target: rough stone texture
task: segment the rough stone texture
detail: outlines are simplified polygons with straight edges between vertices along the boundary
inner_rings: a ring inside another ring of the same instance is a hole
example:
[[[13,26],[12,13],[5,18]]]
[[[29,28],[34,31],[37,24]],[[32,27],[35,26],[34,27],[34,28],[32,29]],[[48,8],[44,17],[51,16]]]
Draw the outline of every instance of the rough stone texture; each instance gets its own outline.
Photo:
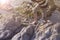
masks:
[[[18,33],[11,39],[13,40],[30,40],[34,32],[34,26],[30,25],[27,27],[25,27]]]
[[[60,7],[60,0],[54,0],[56,6],[59,7]]]
[[[60,11],[55,10],[53,14],[52,12],[52,16],[48,18],[54,23],[56,23],[56,22],[60,23]]]
[[[20,14],[17,14],[15,13],[2,10],[0,10],[1,11],[0,14],[0,40],[4,40],[2,39],[7,40],[7,37],[9,39],[10,38],[17,32],[18,32],[18,30],[20,31],[22,28],[21,23],[21,19],[19,15]],[[20,26],[20,29],[16,30],[18,29],[16,28],[19,28]]]
[[[54,12],[55,14],[54,14],[50,17],[50,21],[49,20],[47,20],[48,22],[46,23],[43,26],[40,25],[39,27],[38,26],[37,27],[36,26],[34,27],[34,32],[33,33],[31,32],[30,31],[33,31],[32,29],[29,29],[29,28],[32,28],[32,27],[27,27],[27,28],[24,28],[12,38],[12,40],[60,40],[60,21],[58,21],[58,20],[60,20],[60,19],[58,19],[59,12],[56,11],[56,12]],[[30,30],[29,32],[32,36],[30,37],[30,36],[26,36],[27,33],[28,31],[27,30]],[[56,17],[56,20],[55,20],[55,17]],[[56,15],[56,16],[53,16]],[[24,30],[22,31],[22,30]],[[54,19],[53,19],[54,18]],[[58,20],[57,20],[58,19]],[[56,20],[57,20],[57,21]],[[28,29],[27,28],[28,28]],[[25,31],[26,30],[26,31]],[[32,33],[32,34],[31,33]],[[20,37],[20,38],[19,38]],[[16,39],[15,39],[16,38]]]
[[[54,14],[50,17],[50,21],[48,20],[48,22],[47,23],[44,23],[44,25],[42,26],[40,25],[40,26],[37,26],[33,24],[29,24],[28,26],[24,26],[24,25],[22,25],[22,23],[21,23],[21,17],[19,15],[15,13],[9,12],[8,13],[5,11],[5,14],[3,13],[0,14],[0,40],[59,40],[60,39],[60,21],[58,21],[58,20],[60,20],[60,19],[57,18],[60,17],[59,15],[59,12],[58,11],[54,12],[55,14]],[[58,16],[57,15],[58,15]],[[54,19],[53,18],[54,18]],[[53,19],[53,20],[52,20]],[[55,19],[56,19],[56,20]],[[57,19],[58,19],[58,20]],[[57,21],[56,21],[57,20]],[[39,22],[38,23],[39,23]]]
[[[53,13],[51,17],[49,17],[50,22],[44,23],[43,26],[39,25],[41,26],[37,26],[33,24],[31,25],[29,25],[29,22],[27,27],[24,23],[24,26],[21,22],[21,18],[22,18],[19,14],[7,11],[1,10],[0,11],[0,40],[60,40],[60,12],[56,11]],[[57,1],[59,7],[59,5],[60,5]],[[56,3],[56,5],[57,5],[57,4]],[[22,21],[23,21],[23,20],[22,19]],[[38,23],[39,23],[39,22],[38,21]]]

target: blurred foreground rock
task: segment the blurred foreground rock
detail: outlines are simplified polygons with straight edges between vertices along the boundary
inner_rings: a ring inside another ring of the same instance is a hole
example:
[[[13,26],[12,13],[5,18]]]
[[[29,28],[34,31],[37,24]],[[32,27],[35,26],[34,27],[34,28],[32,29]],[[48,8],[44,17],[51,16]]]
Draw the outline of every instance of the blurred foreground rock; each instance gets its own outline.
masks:
[[[59,32],[60,28],[60,23],[55,23],[53,24],[52,22],[48,22],[46,23],[42,26],[36,27],[35,25],[34,27],[32,26],[31,25],[25,28],[25,27],[18,33],[13,37],[12,38],[11,40],[60,40],[60,30]]]
[[[14,13],[14,12],[5,11],[4,10],[2,11],[2,10],[0,10],[0,40],[60,40],[60,12],[56,11],[52,15],[51,17],[49,17],[49,20],[47,20],[48,22],[43,24],[43,25],[36,25],[39,24],[41,21],[39,20],[39,22],[35,24],[33,23],[33,24],[29,24],[29,21],[27,21],[27,20],[23,21],[24,18],[22,16],[19,15],[19,13]],[[24,22],[23,24],[22,22]],[[60,5],[60,4],[58,6]],[[43,21],[43,20],[42,21]]]
[[[47,23],[45,23],[43,25],[37,26],[36,25],[33,27],[31,25],[28,25],[26,28],[25,27],[18,33],[14,37],[13,36],[11,40],[60,40],[60,21],[58,21],[58,20],[60,20],[60,19],[57,18],[60,17],[59,15],[59,12],[58,11],[55,11],[51,17],[49,18],[49,20],[47,20]],[[28,34],[30,34],[29,36]],[[55,15],[57,15],[55,16]],[[38,23],[40,23],[38,22]],[[30,28],[32,28],[30,29]],[[28,31],[28,30],[30,30]],[[54,18],[54,19],[53,18]],[[57,20],[57,21],[56,20]],[[34,25],[34,24],[33,24]],[[30,27],[29,26],[30,26]],[[32,30],[33,29],[33,30]],[[32,35],[32,36],[31,36]]]
[[[26,27],[25,27],[18,33],[11,39],[14,40],[31,40],[32,35],[33,37],[34,31],[34,27],[36,26],[30,25]]]
[[[59,12],[55,12],[55,15],[52,15],[51,17],[50,20],[47,20],[48,22],[43,24],[43,25],[38,25],[38,26],[36,26],[39,22],[36,24],[33,23],[33,24],[29,24],[28,22],[27,23],[28,23],[26,26],[24,23],[22,25],[21,16],[19,14],[13,13],[12,12],[8,12],[9,13],[5,12],[5,13],[0,13],[0,40],[60,40],[60,22],[59,21],[55,21],[58,20],[59,15],[58,14],[59,14]],[[57,18],[56,20],[54,20],[55,19],[55,17]],[[55,15],[57,15],[55,16]],[[57,16],[58,15],[58,16]],[[54,19],[53,18],[54,18]],[[52,20],[51,19],[52,19]],[[41,22],[41,21],[40,22]]]
[[[0,13],[0,40],[8,40],[15,34],[22,29],[21,22],[21,16],[20,18],[19,14],[11,12],[1,10]]]

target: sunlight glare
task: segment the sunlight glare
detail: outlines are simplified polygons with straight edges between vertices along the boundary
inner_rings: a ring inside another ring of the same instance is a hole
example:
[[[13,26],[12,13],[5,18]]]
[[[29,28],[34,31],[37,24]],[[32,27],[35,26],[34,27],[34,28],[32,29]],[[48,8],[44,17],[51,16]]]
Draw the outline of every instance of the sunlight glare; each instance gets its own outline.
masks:
[[[11,8],[11,4],[10,6],[11,1],[10,3],[11,0],[0,0],[0,9],[4,9],[7,10]]]
[[[0,0],[0,3],[1,5],[9,3],[9,0]]]

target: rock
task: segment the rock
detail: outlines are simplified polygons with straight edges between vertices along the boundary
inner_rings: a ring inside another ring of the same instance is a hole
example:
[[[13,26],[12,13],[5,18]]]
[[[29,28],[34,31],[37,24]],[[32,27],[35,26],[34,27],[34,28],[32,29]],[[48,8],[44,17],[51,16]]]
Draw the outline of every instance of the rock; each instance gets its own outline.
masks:
[[[60,28],[60,23],[52,24],[54,23],[48,22],[50,23],[46,23],[42,26],[41,26],[36,29],[34,34],[32,38],[30,39],[33,40],[54,40],[52,39],[57,40],[60,38],[60,36],[58,36],[60,32],[58,30],[60,29],[59,26]],[[57,34],[57,35],[56,36],[56,34]]]
[[[18,33],[11,39],[13,40],[30,40],[33,35],[34,31],[34,26],[30,25],[27,27],[25,27]]]
[[[24,25],[26,24],[22,24],[21,19],[21,17],[17,14],[13,13],[9,14],[8,13],[6,14],[1,14],[0,21],[0,40],[55,40],[59,40],[60,36],[59,33],[60,35],[60,30],[59,32],[60,28],[60,23],[52,23],[52,22],[48,20],[48,22],[43,24],[44,25],[40,25],[38,28],[38,25],[36,30],[35,28],[37,27],[33,24],[35,23],[33,21],[32,25],[30,25],[28,24],[25,28]],[[34,25],[34,26],[33,27],[33,25]],[[12,38],[13,39],[11,39],[11,38]]]
[[[57,11],[57,10],[52,15],[51,17],[49,17],[49,19],[47,23],[45,22],[45,20],[40,20],[37,23],[33,22],[32,25],[29,24],[29,21],[27,21],[25,20],[25,21],[22,20],[25,19],[25,17],[23,18],[19,14],[19,13],[15,13],[10,11],[0,10],[0,40],[60,40],[60,19],[59,18],[60,18],[60,12]],[[55,1],[55,4],[57,7],[60,7],[60,4],[59,3],[60,1],[58,3],[57,0]],[[15,3],[13,4],[14,7],[17,6],[17,5],[20,6],[20,4],[15,1]],[[37,24],[40,23],[40,25],[36,25]],[[16,2],[17,4],[15,4]],[[22,23],[22,21],[24,22]],[[18,1],[19,2],[19,0]],[[29,20],[31,20],[29,19]],[[51,20],[49,21],[49,20]],[[21,2],[20,2],[21,3]],[[35,24],[35,25],[34,25]]]
[[[5,39],[3,40],[7,39],[6,40],[10,38],[17,32],[18,32],[19,29],[19,32],[22,28],[21,23],[21,19],[19,15],[20,14],[17,14],[15,13],[2,10],[1,9],[0,16],[1,16],[0,19],[0,40],[1,40]],[[17,29],[18,29],[18,30],[17,31]]]
[[[60,12],[56,10],[54,11],[56,12],[52,13],[52,15],[53,16],[49,17],[49,21],[50,20],[54,23],[58,22],[59,24],[60,22]]]
[[[56,6],[60,8],[60,0],[54,0]]]
[[[52,23],[51,22],[47,22],[49,23],[46,23],[42,26],[40,26],[35,30],[35,34],[33,36],[31,40],[44,40],[44,39],[49,37],[51,35],[51,31],[50,27],[47,26],[52,25]]]

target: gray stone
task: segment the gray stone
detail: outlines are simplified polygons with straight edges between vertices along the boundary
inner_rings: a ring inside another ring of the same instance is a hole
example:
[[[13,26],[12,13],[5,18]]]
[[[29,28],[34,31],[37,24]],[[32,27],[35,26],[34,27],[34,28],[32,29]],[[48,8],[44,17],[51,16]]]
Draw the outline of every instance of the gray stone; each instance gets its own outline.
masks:
[[[13,40],[30,40],[34,32],[34,26],[30,25],[26,27],[25,27],[18,33],[11,39]]]
[[[1,9],[0,18],[0,40],[3,40],[4,38],[4,40],[12,37],[16,32],[21,30],[22,28],[21,23],[21,19],[19,15],[20,14],[17,14],[15,13],[2,10]],[[17,31],[17,29],[18,29],[18,30]]]

